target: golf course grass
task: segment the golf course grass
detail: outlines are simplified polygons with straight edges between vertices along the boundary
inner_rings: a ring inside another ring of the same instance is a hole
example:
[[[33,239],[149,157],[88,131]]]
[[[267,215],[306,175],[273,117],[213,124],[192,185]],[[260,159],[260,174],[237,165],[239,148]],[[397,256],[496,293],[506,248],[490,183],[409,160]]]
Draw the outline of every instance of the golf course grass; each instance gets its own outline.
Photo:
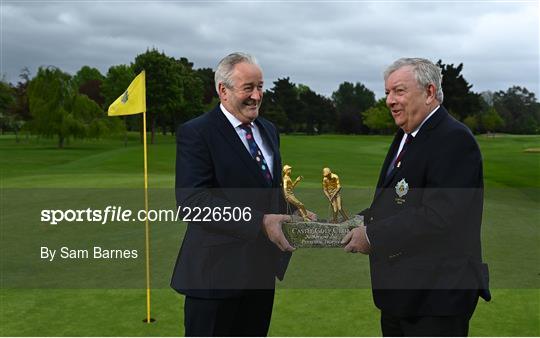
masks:
[[[183,336],[183,297],[167,286],[186,225],[169,222],[151,223],[152,316],[157,322],[145,325],[146,305],[144,251],[144,223],[77,224],[69,223],[50,225],[40,221],[40,209],[68,209],[103,208],[108,205],[123,205],[143,209],[142,147],[136,134],[130,134],[128,146],[124,147],[122,137],[99,140],[73,140],[63,149],[57,149],[55,140],[22,137],[18,143],[12,135],[0,136],[1,199],[0,260],[1,283],[0,300],[0,336]],[[484,260],[489,264],[493,299],[489,304],[480,300],[470,327],[471,336],[540,336],[540,153],[527,150],[540,148],[540,136],[495,135],[496,137],[477,136],[484,160],[485,198],[482,234]],[[285,280],[278,285],[270,331],[270,336],[380,336],[379,313],[372,302],[367,257],[359,254],[346,254],[340,249],[299,249],[293,255]],[[293,166],[293,177],[304,176],[297,189],[297,197],[323,218],[328,218],[328,208],[321,191],[322,168],[328,166],[341,177],[344,208],[351,214],[369,206],[380,167],[391,140],[391,136],[361,136],[325,135],[321,136],[283,135],[280,141],[283,163]],[[148,146],[150,209],[174,208],[174,174],[176,146],[172,136],[157,135],[155,144]],[[96,243],[103,247],[137,248],[139,259],[124,261],[47,261],[40,258],[40,246],[58,247],[62,246],[85,247]]]

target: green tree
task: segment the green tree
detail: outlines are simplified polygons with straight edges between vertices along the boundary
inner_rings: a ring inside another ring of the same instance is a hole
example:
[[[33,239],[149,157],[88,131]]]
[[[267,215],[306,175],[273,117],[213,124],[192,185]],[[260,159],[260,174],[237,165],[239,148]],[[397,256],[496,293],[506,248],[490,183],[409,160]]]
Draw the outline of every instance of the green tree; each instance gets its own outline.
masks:
[[[197,70],[196,68],[195,73],[202,82],[203,92],[203,99],[202,101],[204,105],[217,104],[219,98],[215,88],[215,72],[210,68],[202,68]]]
[[[148,124],[151,132],[151,143],[154,143],[155,130],[158,125],[162,127],[164,133],[167,129],[173,131],[177,123],[187,120],[202,111],[202,81],[197,77],[192,69],[192,64],[185,57],[177,60],[162,53],[153,48],[136,57],[133,66],[134,71],[137,74],[144,70],[146,71],[146,89],[147,115],[150,120]]]
[[[273,83],[274,85],[272,89],[270,89],[271,94],[269,98],[272,104],[279,106],[285,113],[287,117],[287,124],[285,127],[286,132],[301,130],[302,125],[305,121],[304,111],[302,105],[301,100],[300,102],[298,89],[295,84],[291,82],[289,77],[280,79],[279,77],[278,80]]]
[[[385,134],[390,134],[396,131],[397,127],[386,104],[386,98],[380,98],[376,103],[376,104],[362,113],[363,119],[364,124],[369,128],[374,131],[378,133]]]
[[[263,105],[261,108],[261,116],[263,116],[272,122],[277,127],[279,131],[285,131],[287,127],[288,121],[287,116],[285,112],[281,106],[273,104],[272,105],[266,103],[269,102],[268,98],[271,94],[265,95],[263,101]]]
[[[14,131],[16,138],[16,142],[19,142],[19,132],[25,129],[26,125],[31,119],[29,108],[27,91],[30,80],[30,71],[25,66],[19,75],[20,81],[13,87],[14,93],[14,102],[9,107],[7,113],[7,119],[11,129]]]
[[[368,131],[366,126],[362,123],[361,113],[363,112],[375,104],[375,94],[362,84],[358,82],[355,84],[348,82],[342,82],[339,86],[337,90],[331,95],[338,115],[338,131],[345,133],[365,133]]]
[[[102,94],[101,87],[103,82],[105,78],[98,69],[90,67],[85,65],[77,72],[73,78],[73,80],[78,88],[78,92],[87,96],[98,104],[98,105],[103,106],[104,102],[104,97]]]
[[[505,92],[499,91],[494,94],[494,107],[503,119],[505,124],[503,131],[510,133],[526,134],[539,133],[540,123],[540,108],[538,104],[534,93],[529,91],[525,88],[517,86],[513,86]]]
[[[480,124],[483,130],[489,133],[494,132],[500,131],[504,125],[504,121],[497,111],[494,107],[490,107],[484,112],[480,116]]]
[[[477,115],[470,115],[466,117],[463,122],[473,133],[477,133],[478,130],[480,126],[479,117],[478,119]]]
[[[204,83],[193,68],[193,64],[186,58],[181,58],[176,60],[181,77],[181,85],[183,88],[183,99],[180,104],[179,109],[171,114],[171,119],[169,120],[169,124],[171,133],[174,133],[178,123],[184,122],[199,115],[204,112],[204,106],[203,102],[204,98]]]
[[[299,99],[302,103],[303,114],[306,123],[305,130],[308,134],[320,134],[326,129],[333,129],[335,122],[335,109],[331,100],[313,91],[308,87],[304,85],[298,85],[299,95]]]
[[[76,86],[79,87],[85,83],[92,80],[100,80],[102,83],[105,79],[105,78],[98,69],[85,65],[74,75],[73,80],[74,81]]]
[[[471,91],[472,86],[465,79],[461,73],[463,69],[463,63],[460,63],[457,67],[452,64],[447,65],[442,63],[442,60],[438,60],[437,64],[442,70],[443,79],[442,80],[442,87],[444,94],[443,104],[456,118],[462,121],[468,116],[478,114],[481,110],[481,100],[480,95]]]
[[[58,147],[63,149],[66,139],[72,137],[77,138],[98,137],[106,133],[112,133],[120,129],[115,119],[108,119],[100,106],[86,96],[77,93],[76,84],[71,76],[55,67],[40,67],[36,76],[29,84],[28,92],[30,112],[33,118],[31,122],[31,128],[35,133],[47,137],[57,136],[58,142]]]
[[[2,79],[0,82],[0,131],[3,135],[4,130],[13,130],[13,121],[12,116],[8,113],[15,101],[15,92],[9,83]]]

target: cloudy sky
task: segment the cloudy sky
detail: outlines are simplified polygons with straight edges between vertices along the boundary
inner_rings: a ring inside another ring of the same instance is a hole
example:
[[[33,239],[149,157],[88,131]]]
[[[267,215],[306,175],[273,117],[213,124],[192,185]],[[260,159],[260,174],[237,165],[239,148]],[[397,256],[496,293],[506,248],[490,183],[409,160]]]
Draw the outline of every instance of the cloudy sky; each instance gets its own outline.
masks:
[[[385,67],[397,58],[405,56],[429,58],[435,62],[440,58],[445,63],[464,64],[463,74],[477,92],[488,90],[504,90],[513,85],[525,86],[539,95],[539,1],[253,1],[49,1],[29,0],[17,1],[1,0],[1,72],[9,81],[16,82],[21,69],[26,66],[34,75],[39,65],[53,65],[73,74],[83,65],[95,67],[105,74],[111,65],[130,63],[137,54],[154,47],[173,57],[186,57],[198,67],[214,67],[220,58],[233,51],[245,51],[256,55],[263,68],[268,88],[277,78],[289,76],[294,83],[303,83],[321,94],[330,95],[342,81],[361,82],[382,98],[384,87],[381,75]]]

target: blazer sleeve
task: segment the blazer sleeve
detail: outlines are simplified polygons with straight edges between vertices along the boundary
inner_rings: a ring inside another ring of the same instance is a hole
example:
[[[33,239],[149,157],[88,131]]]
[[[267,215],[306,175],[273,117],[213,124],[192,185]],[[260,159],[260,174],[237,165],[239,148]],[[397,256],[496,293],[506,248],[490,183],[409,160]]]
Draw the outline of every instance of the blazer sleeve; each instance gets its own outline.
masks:
[[[453,238],[459,238],[472,230],[465,228],[472,226],[480,228],[483,199],[483,180],[481,155],[477,144],[473,136],[466,130],[457,129],[445,135],[433,150],[426,155],[429,156],[425,173],[425,187],[415,189],[423,189],[420,203],[413,207],[406,208],[400,212],[390,217],[375,221],[373,226],[368,225],[367,232],[373,252],[388,255],[415,250],[417,247],[428,244],[442,243]]]
[[[212,160],[209,146],[203,136],[189,124],[184,124],[178,129],[177,138],[176,179],[176,198],[178,207],[201,208],[208,207],[215,211],[214,208],[237,207],[219,194],[219,190],[216,186],[214,173],[215,165]],[[256,210],[251,209],[251,219],[238,221],[198,221],[189,223],[201,226],[207,231],[248,240],[255,240],[261,231],[262,220],[264,215]]]

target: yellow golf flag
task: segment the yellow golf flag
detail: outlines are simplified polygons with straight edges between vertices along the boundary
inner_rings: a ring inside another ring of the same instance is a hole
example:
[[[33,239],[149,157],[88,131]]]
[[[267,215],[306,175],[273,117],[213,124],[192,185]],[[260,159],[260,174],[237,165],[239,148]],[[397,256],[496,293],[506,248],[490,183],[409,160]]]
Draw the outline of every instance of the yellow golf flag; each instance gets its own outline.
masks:
[[[108,116],[112,116],[131,115],[146,112],[146,101],[145,78],[145,71],[143,70],[131,83],[125,92],[110,105],[108,109]]]

